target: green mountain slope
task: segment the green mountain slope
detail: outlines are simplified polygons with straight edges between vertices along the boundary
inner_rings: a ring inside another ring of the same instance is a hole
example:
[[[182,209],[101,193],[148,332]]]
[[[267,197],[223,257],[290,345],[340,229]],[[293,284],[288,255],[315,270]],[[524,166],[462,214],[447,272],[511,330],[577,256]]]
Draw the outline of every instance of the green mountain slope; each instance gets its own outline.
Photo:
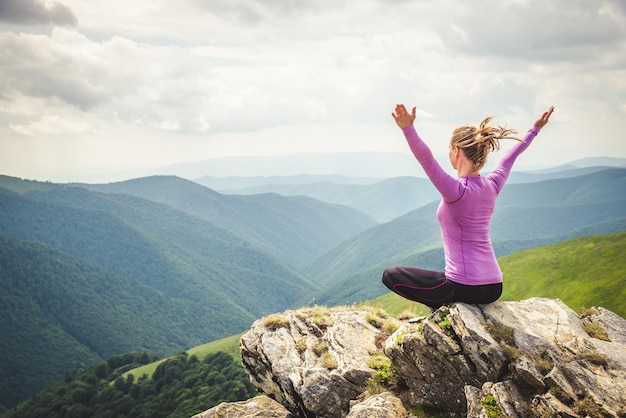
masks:
[[[308,264],[303,271],[310,277],[327,286],[335,284],[346,278],[375,267],[402,264],[424,252],[441,247],[439,227],[436,218],[436,202],[387,223],[374,227],[343,243],[331,251]],[[626,219],[626,198],[616,201],[583,205],[556,207],[498,207],[493,216],[491,226],[491,236],[494,247],[498,256],[523,249],[555,242],[580,235],[591,228],[599,233],[611,233],[623,226]]]
[[[602,306],[626,318],[626,256],[626,232],[609,235],[581,237],[544,247],[522,251],[499,259],[506,280],[502,298],[506,300],[518,300],[538,295],[545,297],[561,299],[569,306],[575,309],[591,305]]]
[[[313,290],[313,286],[303,277],[257,247],[225,229],[167,206],[126,195],[100,194],[77,188],[61,188],[53,191],[28,193],[23,196],[0,191],[0,204],[4,215],[0,221],[0,232],[22,239],[45,243],[68,253],[96,263],[118,274],[129,276],[171,296],[185,298],[215,309],[213,322],[217,329],[231,328],[238,315],[240,319],[255,317],[260,314],[299,302]]]
[[[80,185],[91,190],[109,193],[124,193],[171,206],[230,230],[265,249],[283,261],[296,266],[316,255],[320,255],[347,239],[376,224],[372,219],[360,212],[347,206],[333,205],[305,197],[287,197],[274,194],[265,194],[250,196],[223,195],[198,184],[178,177],[170,176],[155,176],[101,185]]]
[[[523,184],[507,184],[503,189],[498,199],[498,205],[503,206],[566,206],[604,202],[622,199],[626,190],[626,168],[611,168],[580,176],[558,179],[547,180],[535,183]]]
[[[69,371],[82,368],[112,354],[145,350],[161,355],[174,352],[203,341],[212,333],[206,324],[212,314],[201,306],[191,310],[187,301],[172,298],[128,278],[114,274],[98,266],[60,252],[48,246],[16,239],[0,235],[0,362],[0,404],[10,406],[59,379]]]
[[[626,231],[614,234],[579,237],[541,247],[520,251],[498,259],[504,275],[504,289],[501,300],[519,300],[535,297],[559,298],[570,307],[577,310],[583,307],[602,306],[626,318],[626,256]],[[426,312],[420,305],[402,298],[388,291],[385,295],[376,298],[369,302],[393,314],[397,314],[410,309]]]
[[[8,284],[2,298],[7,318],[15,318],[16,312],[28,322],[5,323],[7,332],[11,325],[11,338],[3,339],[8,359],[21,355],[25,360],[59,356],[66,352],[73,356],[70,362],[55,361],[52,373],[66,372],[99,356],[135,350],[145,350],[161,354],[169,354],[201,342],[231,335],[244,329],[257,317],[301,304],[310,299],[315,287],[303,276],[254,245],[225,229],[167,206],[130,196],[96,193],[77,188],[53,187],[47,191],[34,191],[20,195],[0,187],[0,234],[12,239],[47,245],[52,253],[43,251],[39,261],[33,262],[29,245],[3,245],[3,249],[13,248],[16,252],[8,258],[20,261],[13,270],[5,271]],[[36,283],[24,290],[18,286],[22,270]],[[39,300],[47,295],[45,302],[53,305],[58,315],[52,317]],[[39,386],[50,382],[49,377],[31,373]],[[23,396],[21,374],[15,374],[18,397]],[[40,333],[50,341],[38,344]],[[49,350],[59,350],[54,356]]]
[[[532,297],[558,297],[574,309],[591,306],[602,306],[626,317],[626,310],[623,304],[626,275],[626,260],[622,256],[626,247],[626,232],[609,235],[581,237],[542,247],[520,252],[498,259],[505,273],[505,289],[504,300],[519,300]],[[94,393],[94,399],[112,399],[119,404],[125,405],[123,392],[141,391],[141,389],[132,389],[134,385],[150,384],[158,368],[165,363],[168,368],[179,368],[170,375],[170,383],[162,388],[175,399],[180,398],[186,409],[205,398],[189,396],[190,392],[179,383],[193,381],[187,373],[183,378],[183,368],[180,362],[188,364],[187,358],[197,357],[200,363],[206,358],[213,363],[213,356],[218,351],[235,352],[238,348],[239,334],[224,339],[192,348],[185,354],[174,356],[132,368],[124,368],[109,381],[121,376],[111,388],[106,388]],[[427,313],[427,308],[388,292],[387,294],[363,303],[383,308],[392,315],[422,315]],[[19,408],[49,408],[55,398],[77,390],[75,386],[67,386],[61,391],[59,383]],[[68,407],[76,407],[80,402],[67,401]],[[86,373],[94,373],[98,365],[88,368]],[[163,378],[164,367],[156,376],[157,380]],[[173,408],[178,405],[169,403],[165,408]],[[73,382],[84,378],[82,373],[79,378],[72,378]],[[2,416],[14,417],[15,411]],[[176,387],[179,392],[169,392]]]

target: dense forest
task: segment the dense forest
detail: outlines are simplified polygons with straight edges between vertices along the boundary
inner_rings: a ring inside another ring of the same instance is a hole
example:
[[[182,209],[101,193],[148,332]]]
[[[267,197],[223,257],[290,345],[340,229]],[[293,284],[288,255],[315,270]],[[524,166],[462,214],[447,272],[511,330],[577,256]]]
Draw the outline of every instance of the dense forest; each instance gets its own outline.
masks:
[[[202,360],[183,352],[159,365],[151,377],[143,376],[136,377],[132,374],[122,377],[123,373],[140,365],[149,363],[156,358],[144,353],[131,353],[113,356],[101,361],[82,371],[67,374],[62,381],[50,387],[19,406],[2,414],[2,418],[110,418],[138,417],[153,418],[187,418],[221,403],[247,399],[257,394],[242,367],[228,354],[221,352],[210,354]]]

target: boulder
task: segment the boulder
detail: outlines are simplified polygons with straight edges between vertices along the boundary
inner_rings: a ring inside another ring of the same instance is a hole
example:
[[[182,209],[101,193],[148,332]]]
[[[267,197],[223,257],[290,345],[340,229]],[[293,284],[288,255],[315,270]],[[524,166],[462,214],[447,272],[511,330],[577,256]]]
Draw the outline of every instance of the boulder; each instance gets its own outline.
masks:
[[[559,300],[534,298],[518,302],[498,302],[480,307],[459,303],[438,310],[429,316],[402,327],[386,341],[385,351],[408,387],[406,398],[410,404],[426,403],[445,411],[471,417],[482,417],[486,408],[498,411],[509,417],[528,417],[542,410],[538,416],[626,416],[626,347],[623,342],[626,335],[626,320],[605,309],[593,308],[582,318]]]
[[[370,365],[372,355],[381,354],[382,341],[391,334],[383,329],[386,324],[396,324],[391,331],[399,326],[396,320],[383,313],[325,308],[309,308],[266,317],[255,322],[250,329],[239,341],[243,365],[251,377],[251,381],[258,390],[281,403],[297,417],[320,417],[334,418],[346,416],[350,409],[351,400],[355,400],[364,390],[367,381],[375,371]]]
[[[268,415],[215,415],[199,415],[198,418],[253,416],[312,418],[357,418],[409,417],[409,411],[419,416],[510,417],[626,417],[626,320],[603,308],[588,308],[578,315],[560,300],[534,298],[516,302],[500,301],[487,305],[452,304],[441,308],[427,316],[400,321],[376,309],[332,308],[308,308],[271,315],[255,322],[240,341],[242,362],[254,386],[266,396],[264,402],[280,403],[284,409],[268,408]],[[227,403],[216,408],[229,408]]]
[[[230,403],[223,403],[200,414],[195,415],[191,418],[292,418],[292,416],[286,408],[277,402],[266,396],[259,396],[246,401]]]

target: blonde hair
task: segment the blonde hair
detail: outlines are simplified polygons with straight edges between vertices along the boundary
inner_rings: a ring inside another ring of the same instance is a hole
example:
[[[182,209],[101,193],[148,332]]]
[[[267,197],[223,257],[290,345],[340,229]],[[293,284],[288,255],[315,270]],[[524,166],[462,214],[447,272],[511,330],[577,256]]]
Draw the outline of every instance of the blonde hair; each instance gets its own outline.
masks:
[[[478,128],[474,126],[468,125],[459,126],[453,131],[450,145],[461,148],[468,159],[473,162],[474,169],[479,170],[484,166],[487,161],[487,156],[490,151],[495,151],[500,149],[500,139],[510,139],[521,140],[512,135],[517,134],[517,131],[500,126],[488,126],[488,123],[493,119],[493,115],[483,120]]]

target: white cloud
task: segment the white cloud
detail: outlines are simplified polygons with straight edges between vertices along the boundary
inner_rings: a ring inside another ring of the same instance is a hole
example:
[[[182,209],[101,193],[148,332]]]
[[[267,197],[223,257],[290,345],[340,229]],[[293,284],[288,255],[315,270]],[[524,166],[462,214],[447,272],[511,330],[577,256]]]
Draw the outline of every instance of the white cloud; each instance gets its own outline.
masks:
[[[258,0],[176,1],[67,0],[62,3],[77,17],[75,29],[54,27],[49,34],[12,30],[0,31],[0,146],[14,135],[28,135],[31,141],[57,140],[62,133],[93,138],[109,133],[123,140],[86,140],[72,148],[71,156],[88,155],[93,166],[116,160],[120,148],[134,149],[122,164],[146,164],[146,155],[138,150],[151,147],[149,161],[200,159],[218,155],[297,151],[325,152],[352,147],[353,151],[398,149],[398,140],[390,114],[397,101],[420,108],[417,126],[436,143],[458,124],[475,123],[492,114],[497,121],[524,131],[549,104],[558,108],[549,127],[552,143],[569,149],[558,158],[582,158],[584,153],[624,154],[615,133],[624,131],[624,98],[626,94],[626,12],[621,1],[511,1],[483,0],[466,4],[450,0],[395,1],[385,0],[348,1],[264,2]],[[390,132],[391,136],[359,140],[364,125],[374,132]],[[305,130],[314,132],[320,140],[308,139],[306,146],[293,140]],[[592,130],[598,137],[590,150],[584,141]],[[16,147],[12,154],[5,152],[0,158],[22,158]],[[23,159],[25,170],[38,161]],[[603,125],[589,129],[595,120],[603,120]],[[199,149],[185,152],[189,143]],[[570,146],[581,141],[585,146]]]
[[[58,115],[51,115],[44,113],[40,120],[34,121],[26,125],[16,124],[11,124],[9,128],[22,135],[32,136],[41,135],[55,135],[78,134],[86,132],[92,129],[92,126],[84,122],[74,121],[70,121]]]

